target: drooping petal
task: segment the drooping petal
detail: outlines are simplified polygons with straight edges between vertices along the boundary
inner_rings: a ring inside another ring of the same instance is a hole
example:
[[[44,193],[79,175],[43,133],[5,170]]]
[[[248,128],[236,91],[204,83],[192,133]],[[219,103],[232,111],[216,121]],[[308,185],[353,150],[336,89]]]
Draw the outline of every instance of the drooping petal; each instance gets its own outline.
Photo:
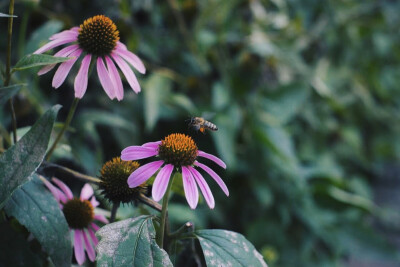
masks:
[[[193,177],[191,173],[187,167],[183,166],[182,167],[182,173],[183,185],[186,199],[191,209],[195,209],[198,203],[199,195],[197,186]]]
[[[118,71],[113,61],[107,56],[105,56],[106,61],[108,70],[110,75],[110,77],[114,86],[114,93],[116,96],[118,101],[122,100],[124,95],[122,80],[121,79]]]
[[[79,33],[77,31],[71,30],[67,30],[60,32],[51,36],[49,39],[50,40],[62,39],[69,38],[75,38],[77,39]]]
[[[144,74],[146,73],[146,69],[143,63],[138,56],[137,56],[133,53],[125,49],[121,49],[117,43],[117,49],[116,47],[115,53],[119,55],[135,68],[137,70],[141,73]]]
[[[75,93],[75,97],[79,98],[81,99],[85,93],[87,88],[88,80],[88,73],[89,67],[91,60],[91,55],[87,54],[83,59],[78,73],[75,79],[74,86]]]
[[[81,191],[80,198],[82,200],[87,200],[91,197],[93,196],[94,192],[93,188],[92,187],[89,183],[86,183],[82,189]]]
[[[129,84],[134,91],[136,93],[137,93],[141,91],[140,84],[139,84],[135,75],[132,70],[127,63],[123,60],[116,54],[113,52],[111,55],[121,70],[124,74]]]
[[[75,257],[79,265],[82,265],[85,261],[85,257],[83,239],[83,234],[81,230],[77,229],[75,229],[74,232],[74,249]]]
[[[87,238],[87,233],[83,230],[82,229],[83,240],[84,238],[85,250],[87,251],[88,257],[91,262],[95,262],[94,261],[96,257],[93,245],[90,242],[88,236]]]
[[[101,228],[94,223],[89,224],[91,225],[91,227],[95,230],[93,231],[97,231]]]
[[[157,161],[146,164],[140,167],[133,172],[128,178],[127,182],[130,188],[136,187],[140,185],[146,181],[161,167],[164,162],[163,160],[159,160],[161,161]]]
[[[229,191],[227,187],[221,178],[211,169],[207,166],[196,161],[195,161],[194,165],[195,165],[201,168],[209,174],[217,183],[221,188],[226,195],[229,196]]]
[[[155,201],[159,201],[164,195],[166,191],[171,175],[172,172],[175,167],[171,164],[167,164],[161,169],[157,175],[153,184],[152,191],[152,196]]]
[[[98,240],[96,236],[95,235],[94,231],[92,229],[88,228],[88,231],[91,239],[94,246],[96,247],[98,243]]]
[[[65,80],[71,69],[74,64],[82,53],[82,49],[79,49],[75,51],[69,56],[74,57],[74,58],[60,64],[53,78],[52,85],[55,89],[56,88],[60,87]]]
[[[109,223],[108,219],[106,219],[106,217],[102,215],[98,214],[96,214],[95,216],[94,214],[94,219],[95,219],[106,224]]]
[[[128,50],[127,49],[126,45],[119,41],[117,41],[117,48],[124,50]]]
[[[198,150],[198,156],[206,158],[213,161],[220,166],[225,169],[226,169],[226,165],[222,160],[215,156],[211,154],[207,153],[203,151]]]
[[[54,57],[68,57],[72,52],[76,51],[79,47],[78,45],[71,45],[62,49],[55,54]],[[39,70],[38,75],[42,75],[48,72],[54,68],[57,64],[52,64],[48,65]]]
[[[100,203],[98,202],[94,196],[93,196],[90,201],[93,207],[97,207]]]
[[[141,146],[130,146],[126,148],[121,152],[121,159],[126,161],[129,160],[135,160],[142,159],[150,157],[157,155],[158,152],[154,150],[149,148],[145,148]]]
[[[33,54],[40,54],[45,52],[51,49],[62,45],[68,43],[77,41],[77,38],[75,37],[68,37],[64,38],[59,38],[55,40],[51,41],[34,52]]]
[[[52,180],[64,193],[68,199],[73,199],[73,194],[69,187],[64,183],[60,180],[56,178],[52,178]]]
[[[192,174],[198,185],[210,209],[212,209],[215,207],[215,203],[214,198],[210,189],[208,185],[202,175],[194,168],[190,166],[188,166],[188,168]]]
[[[43,181],[45,185],[50,191],[58,202],[60,202],[60,201],[64,203],[67,201],[67,198],[63,192],[57,188],[52,184],[48,181],[44,179],[43,180]]]
[[[97,71],[100,82],[106,93],[109,97],[112,100],[115,96],[114,89],[114,85],[110,77],[109,72],[106,68],[102,58],[100,57],[98,57],[96,67],[97,65]]]
[[[142,147],[150,148],[156,150],[157,150],[159,146],[162,142],[160,141],[157,141],[153,142],[149,142],[142,145]]]

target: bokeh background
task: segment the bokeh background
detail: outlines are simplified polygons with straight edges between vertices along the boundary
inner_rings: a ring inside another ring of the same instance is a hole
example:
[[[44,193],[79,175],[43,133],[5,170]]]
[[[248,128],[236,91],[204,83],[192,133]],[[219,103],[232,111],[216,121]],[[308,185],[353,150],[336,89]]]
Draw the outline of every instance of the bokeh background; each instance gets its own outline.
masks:
[[[176,193],[170,205],[170,214],[175,228],[191,219],[198,228],[223,228],[243,233],[264,256],[269,266],[400,266],[400,164],[399,120],[400,44],[400,5],[399,1],[315,0],[229,0],[179,0],[25,1],[16,1],[13,39],[13,63],[45,43],[50,35],[80,24],[86,18],[99,14],[109,16],[118,26],[121,40],[145,62],[147,75],[137,74],[143,91],[136,96],[125,82],[125,98],[121,102],[109,100],[93,71],[86,94],[80,102],[71,127],[54,157],[55,162],[96,177],[103,163],[119,154],[124,147],[161,139],[170,133],[181,132],[192,135],[200,149],[219,156],[228,164],[226,172],[214,167],[227,184],[231,194],[228,199],[213,181],[208,179],[216,200],[216,208],[211,210],[203,203],[194,211],[190,210],[183,197]],[[58,102],[64,106],[59,115],[60,123],[64,120],[73,99],[73,75],[56,91],[51,88],[52,73],[38,78],[34,70],[18,73],[12,82],[27,84],[15,99],[19,131],[21,136],[45,110]],[[202,116],[219,126],[219,130],[205,135],[188,131],[186,120],[192,116]],[[7,146],[6,129],[10,129],[10,116],[7,108],[3,108],[0,114],[3,145]],[[4,72],[6,27],[6,19],[2,19],[0,25],[1,68]],[[121,211],[122,218],[139,209],[126,206]],[[8,1],[1,0],[0,12],[7,13]],[[81,182],[68,181],[78,192]]]

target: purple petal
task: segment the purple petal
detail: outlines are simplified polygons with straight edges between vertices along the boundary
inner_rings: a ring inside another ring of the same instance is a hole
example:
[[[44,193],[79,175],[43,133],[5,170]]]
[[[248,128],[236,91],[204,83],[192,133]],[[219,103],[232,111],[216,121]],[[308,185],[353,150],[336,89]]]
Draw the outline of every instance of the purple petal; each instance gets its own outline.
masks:
[[[121,159],[125,161],[131,160],[135,160],[142,159],[150,157],[157,155],[158,152],[153,150],[149,148],[145,148],[140,146],[130,146],[126,148],[121,152]]]
[[[107,56],[105,56],[106,61],[108,70],[109,70],[110,77],[114,86],[114,92],[116,96],[118,101],[122,100],[124,95],[123,87],[121,79],[118,71],[113,61]]]
[[[210,189],[208,185],[202,175],[194,168],[190,166],[188,166],[189,169],[197,183],[210,209],[212,209],[215,207],[215,203],[214,198]]]
[[[211,154],[198,150],[198,156],[206,158],[213,161],[220,166],[225,169],[226,169],[226,165],[222,160],[215,156]]]
[[[157,141],[153,142],[149,142],[142,145],[142,147],[144,147],[153,149],[157,151],[159,146],[162,142],[160,141]]]
[[[117,48],[124,50],[128,50],[127,49],[126,45],[122,43],[119,41],[117,43]]]
[[[97,231],[101,228],[94,223],[89,224],[91,225],[91,227],[95,230],[93,231]]]
[[[209,174],[217,183],[221,188],[226,195],[229,196],[229,191],[227,187],[221,178],[211,169],[207,166],[196,161],[194,164],[195,165],[201,168]]]
[[[188,168],[183,166],[182,169],[182,175],[184,190],[187,201],[191,209],[195,209],[198,203],[199,195],[197,186],[193,177],[191,173]]]
[[[127,61],[130,64],[137,70],[141,73],[144,74],[146,73],[146,69],[140,58],[133,53],[127,50],[119,48],[118,45],[115,51],[116,55],[117,54]]]
[[[74,57],[76,57],[65,62],[61,63],[56,72],[53,78],[52,85],[55,88],[57,88],[61,86],[61,85],[65,80],[69,72],[74,64],[82,53],[82,49],[79,49],[75,51],[69,56]]]
[[[91,197],[93,196],[94,192],[94,191],[91,185],[87,183],[86,183],[82,189],[81,191],[80,198],[82,200],[87,200]]]
[[[109,97],[111,100],[115,97],[114,90],[114,86],[109,73],[105,66],[105,65],[102,58],[98,56],[97,61],[97,71],[100,82],[106,93]]]
[[[60,180],[56,178],[53,178],[52,181],[57,184],[57,185],[64,193],[68,199],[73,199],[73,194],[69,187],[64,183]]]
[[[91,239],[94,246],[96,247],[98,243],[98,240],[96,236],[95,235],[94,231],[92,229],[88,228],[88,231]],[[100,228],[96,225],[97,226],[97,230],[96,231]]]
[[[93,245],[90,242],[88,236],[87,238],[87,234],[83,229],[82,231],[83,238],[84,240],[85,248],[87,252],[89,260],[93,263],[96,257]]]
[[[98,202],[94,196],[93,196],[90,201],[93,207],[95,207],[99,206],[100,203]]]
[[[82,235],[83,235],[82,231],[78,229],[75,229],[74,232],[74,247],[75,257],[79,265],[82,265],[85,261],[85,257],[83,241],[82,239],[83,239]]]
[[[71,30],[66,30],[59,33],[53,35],[48,39],[53,40],[60,39],[73,38],[77,38],[79,33],[77,31]]]
[[[45,185],[50,191],[58,202],[60,202],[60,201],[64,203],[68,200],[67,199],[64,193],[53,185],[48,181],[44,179],[43,181]]]
[[[152,196],[155,201],[159,201],[164,195],[168,185],[172,171],[173,171],[174,167],[172,164],[167,164],[161,169],[157,175],[153,184],[152,191]]]
[[[161,161],[157,161],[146,164],[140,167],[133,172],[128,178],[127,182],[130,188],[133,188],[138,186],[142,184],[146,181],[163,165],[164,161],[160,160]]]
[[[88,80],[88,73],[89,67],[91,60],[91,55],[87,54],[83,59],[78,73],[75,79],[74,85],[75,93],[75,97],[79,98],[81,99],[85,93],[87,88]]]
[[[118,56],[118,55],[113,52],[111,55],[121,70],[124,74],[129,84],[136,94],[137,93],[141,91],[141,90],[140,86],[135,75],[132,70],[127,63]]]
[[[110,222],[105,218],[105,216],[99,214],[95,214],[97,215],[94,215],[94,219],[95,219],[106,224]]]
[[[68,43],[77,41],[77,38],[75,37],[69,37],[65,38],[60,38],[52,41],[43,46],[34,52],[33,54],[40,54],[45,52],[51,49],[62,45]]]
[[[68,57],[72,52],[76,51],[79,47],[78,45],[71,45],[64,48],[57,52],[54,56],[57,57]],[[57,64],[51,64],[44,67],[40,70],[39,69],[38,75],[42,75],[48,72],[54,68]]]

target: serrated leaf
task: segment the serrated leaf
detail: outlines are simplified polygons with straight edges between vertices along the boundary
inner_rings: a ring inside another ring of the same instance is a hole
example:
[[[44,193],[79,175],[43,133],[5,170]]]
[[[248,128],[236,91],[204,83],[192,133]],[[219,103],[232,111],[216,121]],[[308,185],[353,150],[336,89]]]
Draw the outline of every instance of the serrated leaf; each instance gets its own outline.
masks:
[[[0,155],[0,207],[1,209],[17,188],[21,186],[28,181],[32,173],[36,170],[43,160],[46,152],[52,128],[58,112],[61,107],[60,105],[56,105],[46,112],[35,124],[26,135],[23,136],[14,146],[10,147],[7,151]]]
[[[15,18],[18,16],[6,14],[4,13],[0,13],[0,17],[7,17],[7,18],[11,17]]]
[[[29,244],[23,234],[15,231],[7,222],[3,222],[0,226],[0,234],[1,238],[0,247],[0,266],[26,267],[24,266],[38,267],[43,266],[40,257],[31,251],[29,247]]]
[[[8,216],[13,216],[33,234],[51,258],[56,266],[63,266],[67,267],[71,265],[72,251],[71,240],[68,225],[59,205],[53,196],[43,185],[38,179],[37,175],[33,174],[34,179],[24,185],[16,191],[14,193],[5,206],[5,210]]]
[[[225,230],[199,230],[194,232],[194,234],[198,239],[202,248],[207,266],[263,266],[263,267],[267,266],[262,256],[246,238],[241,234]]]
[[[155,239],[155,232],[152,220],[152,216],[140,216],[138,217],[129,219],[107,225],[101,228],[96,234],[99,238],[99,242],[96,248],[97,252],[97,266],[108,266],[106,267],[119,266],[172,266],[172,264],[167,253],[156,244]]]
[[[20,60],[19,60],[15,66],[13,67],[12,72],[23,70],[39,66],[42,66],[64,62],[72,58],[68,57],[54,57],[50,55],[40,54],[30,54],[25,56]]]
[[[17,94],[20,89],[21,89],[23,85],[21,84],[17,84],[15,85],[9,86],[0,88],[0,105],[1,105],[5,104],[8,100],[16,94]]]

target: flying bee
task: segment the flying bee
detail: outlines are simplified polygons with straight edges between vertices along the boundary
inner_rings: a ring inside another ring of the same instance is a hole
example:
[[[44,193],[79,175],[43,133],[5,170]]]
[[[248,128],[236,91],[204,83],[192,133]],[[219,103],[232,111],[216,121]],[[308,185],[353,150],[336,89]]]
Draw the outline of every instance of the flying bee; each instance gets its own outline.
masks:
[[[203,133],[205,133],[205,130],[216,131],[218,130],[218,127],[214,124],[208,121],[201,117],[191,117],[193,118],[189,119],[189,125],[188,123],[189,128],[196,130],[194,131],[199,131]]]

